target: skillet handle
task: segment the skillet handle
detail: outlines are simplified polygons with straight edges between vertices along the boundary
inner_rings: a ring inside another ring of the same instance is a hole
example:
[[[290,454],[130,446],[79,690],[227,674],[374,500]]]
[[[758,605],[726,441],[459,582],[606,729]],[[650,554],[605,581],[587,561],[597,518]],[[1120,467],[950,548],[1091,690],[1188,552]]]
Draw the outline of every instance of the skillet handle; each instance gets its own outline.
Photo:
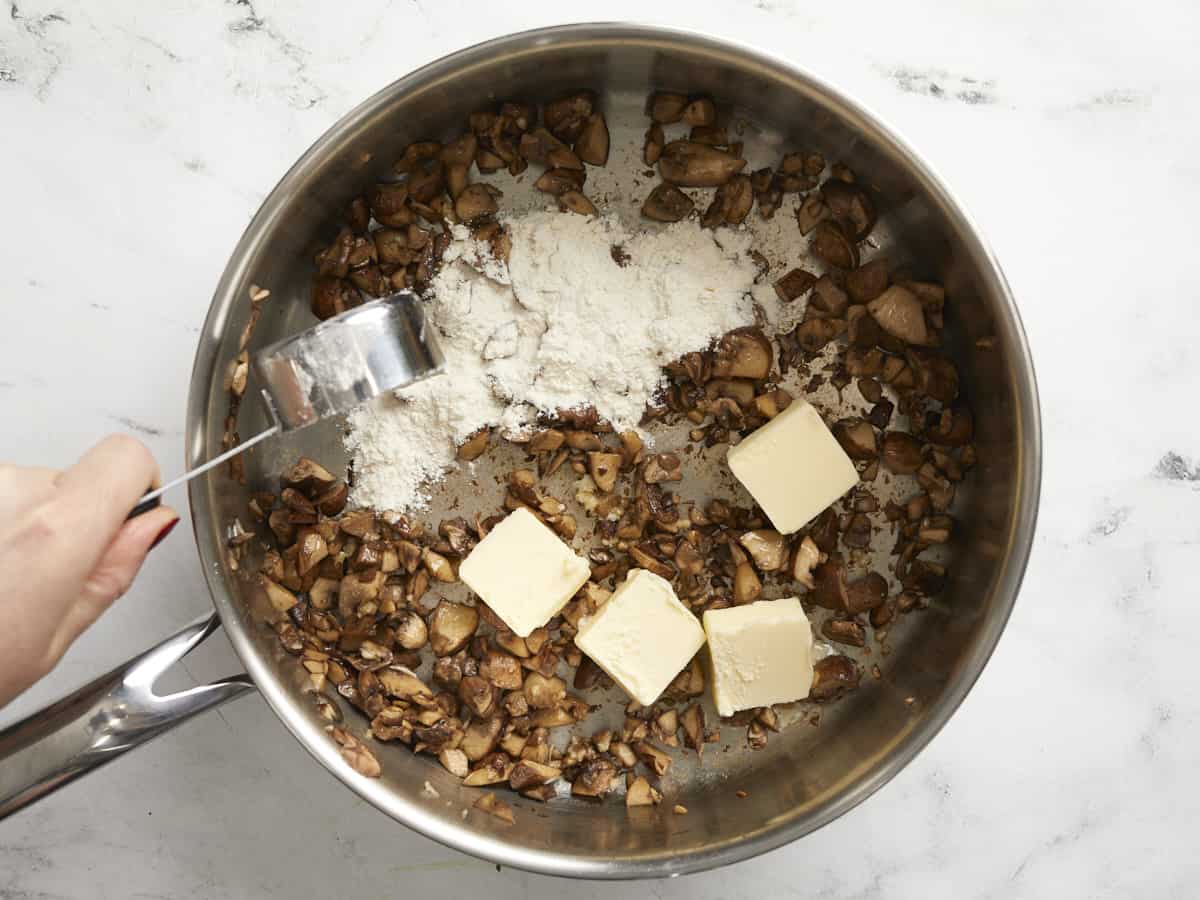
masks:
[[[0,731],[0,820],[8,816],[83,775],[184,722],[195,715],[256,689],[248,675],[242,674],[161,697],[152,691],[156,679],[217,629],[221,623],[214,613],[197,619],[162,642],[69,695]]]

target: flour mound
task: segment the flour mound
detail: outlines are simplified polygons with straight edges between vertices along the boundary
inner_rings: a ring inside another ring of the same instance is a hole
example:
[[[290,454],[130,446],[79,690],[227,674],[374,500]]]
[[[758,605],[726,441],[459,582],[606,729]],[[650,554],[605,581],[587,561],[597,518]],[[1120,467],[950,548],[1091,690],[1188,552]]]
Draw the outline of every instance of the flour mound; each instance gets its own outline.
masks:
[[[347,448],[355,459],[354,503],[395,510],[423,508],[428,502],[427,489],[454,465],[456,446],[481,427],[497,427],[508,437],[528,433],[539,414],[592,406],[618,430],[637,429],[645,408],[664,384],[662,366],[688,352],[705,349],[721,334],[756,321],[756,299],[765,306],[771,300],[756,281],[749,232],[724,231],[717,235],[688,220],[654,232],[629,231],[614,218],[538,211],[505,220],[512,242],[507,266],[497,260],[461,226],[455,226],[439,272],[428,291],[426,311],[446,358],[446,373],[359,408],[351,416]]]

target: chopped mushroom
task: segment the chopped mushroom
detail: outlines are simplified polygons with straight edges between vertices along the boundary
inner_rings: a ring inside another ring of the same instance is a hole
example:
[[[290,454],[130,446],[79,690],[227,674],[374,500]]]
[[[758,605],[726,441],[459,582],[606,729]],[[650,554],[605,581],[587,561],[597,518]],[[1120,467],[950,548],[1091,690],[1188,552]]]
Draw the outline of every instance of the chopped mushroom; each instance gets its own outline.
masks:
[[[617,453],[593,452],[588,452],[588,463],[589,473],[599,490],[605,493],[609,493],[613,490],[621,464],[621,456]]]
[[[644,202],[641,208],[642,215],[653,220],[663,222],[677,222],[687,217],[693,210],[694,204],[690,197],[673,184],[663,182],[653,189]]]
[[[856,615],[868,611],[880,606],[886,601],[887,593],[887,581],[879,573],[871,572],[859,580],[849,584],[847,588],[845,606],[849,614]]]
[[[495,198],[499,193],[493,186],[481,183],[466,186],[454,202],[455,215],[463,222],[472,222],[496,213],[499,209]]]
[[[786,540],[779,532],[768,529],[759,529],[743,533],[739,538],[740,543],[752,557],[757,567],[764,572],[775,571],[784,567],[787,559],[787,547]]]
[[[511,806],[491,792],[487,792],[480,796],[473,804],[474,808],[486,813],[510,825],[515,822],[515,817]]]
[[[446,770],[457,777],[463,778],[469,774],[469,762],[465,753],[459,749],[451,749],[447,748],[439,752],[438,759]]]
[[[598,211],[594,204],[581,192],[577,190],[570,190],[558,195],[557,199],[561,210],[583,215],[591,216],[598,215]]]
[[[643,147],[643,161],[648,166],[654,166],[658,161],[666,142],[661,124],[655,123],[646,131]]]
[[[663,148],[658,164],[660,174],[665,181],[684,187],[713,187],[722,185],[745,166],[746,161],[735,157],[728,153],[709,146],[688,141],[678,140],[669,143]]]
[[[754,602],[760,598],[762,591],[761,581],[751,565],[747,561],[737,565],[734,576],[733,587],[733,596],[735,605],[743,605]]]
[[[466,646],[478,626],[479,614],[474,608],[441,600],[430,617],[429,626],[430,644],[435,654],[440,657],[452,655]]]
[[[752,208],[754,196],[749,177],[743,174],[737,174],[719,186],[710,205],[702,218],[702,226],[709,228],[714,228],[722,224],[737,225],[743,222]]]
[[[929,340],[929,334],[920,300],[910,291],[899,285],[894,285],[866,305],[873,318],[884,331],[908,344],[925,345]]]
[[[815,226],[810,244],[810,248],[815,256],[830,265],[840,269],[852,269],[858,265],[858,249],[855,243],[848,237],[840,224],[830,220],[823,220]]]
[[[685,95],[665,92],[653,94],[649,101],[649,115],[656,124],[672,124],[680,121],[689,103]]]
[[[845,692],[857,688],[860,677],[860,673],[854,661],[844,656],[835,655],[826,657],[814,663],[814,676],[808,699],[818,702],[828,702],[835,699]]]
[[[804,269],[794,268],[774,283],[775,290],[781,301],[790,302],[803,295],[813,288],[816,282],[816,276]]]
[[[847,183],[837,179],[831,179],[821,186],[821,194],[835,219],[843,225],[852,240],[861,241],[866,238],[874,226],[876,219],[875,206],[867,192],[860,185]]]
[[[708,97],[698,97],[687,104],[683,109],[680,116],[684,123],[691,126],[710,126],[716,121],[716,110],[714,102]]]
[[[837,423],[834,427],[833,434],[847,454],[851,459],[860,460],[874,459],[877,455],[878,451],[875,432],[870,423],[860,419],[848,419]]]
[[[602,113],[594,113],[588,117],[582,130],[574,146],[574,152],[584,162],[597,166],[603,166],[607,163],[609,152],[609,133],[605,119]]]
[[[667,773],[672,763],[671,757],[664,751],[648,741],[641,741],[634,744],[633,749],[637,757],[658,776],[662,777]]]
[[[881,460],[884,467],[894,474],[915,474],[920,467],[922,462],[921,446],[918,440],[911,435],[903,432],[889,431],[884,434],[882,443]]]
[[[662,794],[650,784],[644,776],[637,776],[626,789],[626,806],[630,808],[644,806],[656,805],[662,802]]]
[[[819,564],[822,555],[819,549],[811,537],[806,535],[797,548],[793,564],[793,578],[809,590],[813,590],[815,586],[812,573],[813,568]]]
[[[722,337],[717,345],[713,367],[713,375],[717,377],[748,378],[758,380],[764,379],[769,375],[773,359],[772,345],[759,330],[752,328],[745,328],[730,332]]]
[[[333,726],[330,730],[330,734],[338,745],[342,758],[359,774],[369,778],[380,778],[382,770],[377,759],[362,741],[340,726]]]

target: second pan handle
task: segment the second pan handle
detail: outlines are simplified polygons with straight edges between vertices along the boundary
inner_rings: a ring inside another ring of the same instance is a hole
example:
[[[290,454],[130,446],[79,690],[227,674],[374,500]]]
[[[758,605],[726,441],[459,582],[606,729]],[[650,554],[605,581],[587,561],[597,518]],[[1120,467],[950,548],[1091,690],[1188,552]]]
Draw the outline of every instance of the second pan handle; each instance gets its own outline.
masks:
[[[152,687],[159,676],[221,626],[215,613],[197,619],[162,642],[55,703],[0,731],[0,820],[138,746],[171,729],[195,715],[256,689],[249,676],[242,674],[165,696],[155,694]]]

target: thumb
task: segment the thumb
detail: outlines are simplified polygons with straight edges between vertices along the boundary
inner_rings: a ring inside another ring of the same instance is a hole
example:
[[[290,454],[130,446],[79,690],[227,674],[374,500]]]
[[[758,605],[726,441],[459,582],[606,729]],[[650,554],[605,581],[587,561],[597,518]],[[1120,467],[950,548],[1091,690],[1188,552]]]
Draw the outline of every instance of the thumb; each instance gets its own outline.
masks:
[[[117,599],[129,589],[150,550],[172,530],[179,521],[179,514],[169,507],[159,507],[124,523],[85,581],[80,597],[70,608],[56,635],[57,650],[63,651]]]

